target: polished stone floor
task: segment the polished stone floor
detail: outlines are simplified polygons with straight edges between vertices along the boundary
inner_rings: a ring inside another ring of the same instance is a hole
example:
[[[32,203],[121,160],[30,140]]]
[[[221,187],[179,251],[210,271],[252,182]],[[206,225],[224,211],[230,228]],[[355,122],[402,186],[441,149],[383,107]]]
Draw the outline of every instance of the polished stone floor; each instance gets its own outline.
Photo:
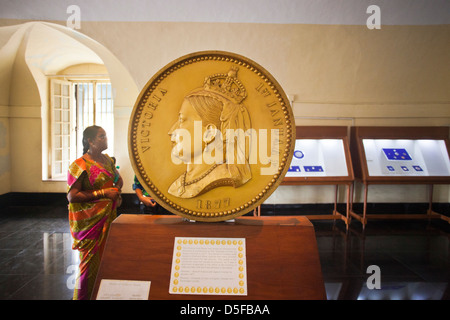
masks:
[[[313,220],[328,300],[368,300],[372,299],[429,300],[450,300],[450,225],[443,221],[370,221],[363,232],[358,222],[352,222],[348,231],[342,221]],[[73,283],[79,256],[71,248],[71,240],[65,207],[4,207],[0,213],[0,300],[71,300]],[[376,272],[367,270],[370,265],[380,268]],[[381,289],[369,289],[375,284],[377,279]]]

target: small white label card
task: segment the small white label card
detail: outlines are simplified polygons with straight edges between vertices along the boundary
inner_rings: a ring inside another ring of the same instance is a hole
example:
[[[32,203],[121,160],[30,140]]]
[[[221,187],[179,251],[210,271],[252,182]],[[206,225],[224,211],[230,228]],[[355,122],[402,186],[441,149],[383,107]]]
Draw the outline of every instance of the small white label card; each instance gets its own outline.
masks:
[[[218,238],[196,237],[175,237],[169,292],[171,294],[223,295],[247,295],[246,254],[245,238]]]
[[[100,284],[99,289],[96,300],[148,300],[151,282],[152,281],[116,280],[102,279]]]

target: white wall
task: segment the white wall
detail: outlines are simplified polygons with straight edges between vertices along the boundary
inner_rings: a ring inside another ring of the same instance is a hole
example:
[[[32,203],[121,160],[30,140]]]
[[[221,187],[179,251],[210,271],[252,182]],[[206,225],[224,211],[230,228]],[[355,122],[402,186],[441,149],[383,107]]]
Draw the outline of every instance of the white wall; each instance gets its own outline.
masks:
[[[91,10],[85,10],[84,1],[79,1],[82,17],[80,33],[64,29],[68,15],[65,10],[69,4],[63,1],[52,7],[48,1],[35,1],[45,6],[34,9],[17,7],[11,1],[0,14],[0,40],[2,44],[0,66],[4,72],[0,72],[0,133],[6,132],[7,137],[0,138],[0,194],[10,192],[65,192],[65,183],[42,181],[42,143],[41,134],[45,113],[40,112],[46,105],[42,79],[37,72],[38,67],[28,66],[16,59],[12,70],[10,66],[14,50],[13,41],[8,39],[16,28],[6,27],[41,18],[56,19],[59,26],[51,28],[94,52],[106,66],[117,94],[115,105],[115,137],[118,163],[125,180],[125,192],[130,192],[133,174],[128,158],[127,144],[128,120],[137,95],[152,75],[169,62],[185,54],[202,50],[225,50],[244,55],[264,66],[280,83],[287,94],[295,96],[293,109],[297,125],[339,125],[450,126],[450,73],[448,66],[450,26],[443,13],[449,2],[441,2],[441,11],[421,1],[408,6],[393,8],[389,1],[382,1],[382,30],[370,30],[364,25],[368,15],[363,10],[366,4],[338,6],[329,0],[320,10],[316,8],[317,2],[307,1],[291,10],[294,2],[283,0],[277,12],[272,5],[279,2],[263,1],[267,8],[259,6],[250,20],[243,18],[242,13],[254,8],[255,2],[249,1],[242,4],[241,11],[234,9],[217,10],[224,2],[214,2],[212,10],[200,13],[192,9],[183,17],[178,16],[182,10],[176,11],[172,17],[166,10],[176,2],[153,2],[151,9],[161,8],[161,14],[137,9],[127,1],[130,9],[115,15],[95,3]],[[282,186],[266,201],[270,203],[328,203],[333,201],[332,187],[304,187]],[[368,200],[380,202],[427,202],[423,186],[373,186]],[[448,202],[450,198],[450,189],[446,186],[437,186],[435,192],[435,201]],[[134,11],[144,15],[141,21],[130,21]],[[361,200],[361,187],[356,190],[356,201]],[[18,57],[26,57],[23,48]],[[291,13],[301,10],[300,16]]]

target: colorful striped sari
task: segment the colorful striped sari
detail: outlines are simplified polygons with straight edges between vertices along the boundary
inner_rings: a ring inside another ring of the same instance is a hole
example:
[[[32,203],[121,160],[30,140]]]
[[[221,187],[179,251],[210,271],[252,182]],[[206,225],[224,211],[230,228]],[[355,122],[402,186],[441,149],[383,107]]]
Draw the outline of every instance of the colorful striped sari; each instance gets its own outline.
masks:
[[[89,299],[94,285],[103,249],[110,224],[116,217],[116,203],[109,199],[103,198],[102,199],[81,203],[69,203],[69,217],[70,229],[73,240],[73,249],[79,250],[80,254],[80,265],[73,297],[74,300],[82,300]],[[68,176],[68,192],[76,181],[80,180],[82,185],[82,190],[98,190],[113,187],[115,177],[118,173],[111,158],[108,157],[110,164],[104,166],[98,163],[91,161],[85,157],[81,157],[72,163],[69,169]]]

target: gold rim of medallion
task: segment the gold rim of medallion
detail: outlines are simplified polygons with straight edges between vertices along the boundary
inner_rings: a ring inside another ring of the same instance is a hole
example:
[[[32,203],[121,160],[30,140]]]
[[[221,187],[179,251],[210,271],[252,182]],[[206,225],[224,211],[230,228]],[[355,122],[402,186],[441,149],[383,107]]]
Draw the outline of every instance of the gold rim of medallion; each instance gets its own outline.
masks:
[[[289,157],[290,151],[293,146],[292,142],[292,130],[289,112],[283,97],[278,91],[272,80],[259,70],[260,66],[254,66],[243,57],[239,58],[233,58],[222,56],[223,54],[230,55],[232,53],[210,53],[196,58],[182,57],[178,61],[174,61],[174,65],[154,79],[140,98],[136,112],[133,129],[131,136],[131,144],[135,162],[141,176],[155,195],[167,205],[188,216],[207,218],[217,218],[234,215],[248,208],[255,209],[251,207],[262,198],[272,188],[278,185],[281,181],[277,182],[278,177],[282,174],[286,167],[286,162]],[[246,68],[255,73],[265,82],[273,92],[279,101],[284,115],[286,128],[286,136],[284,152],[276,174],[273,175],[271,180],[253,199],[242,205],[233,209],[217,212],[199,212],[187,209],[173,202],[164,195],[153,183],[143,170],[143,166],[139,156],[136,140],[137,136],[137,124],[139,123],[142,112],[142,108],[146,105],[148,99],[161,82],[164,79],[172,73],[180,68],[193,63],[200,62],[206,60],[221,61],[233,63]]]

